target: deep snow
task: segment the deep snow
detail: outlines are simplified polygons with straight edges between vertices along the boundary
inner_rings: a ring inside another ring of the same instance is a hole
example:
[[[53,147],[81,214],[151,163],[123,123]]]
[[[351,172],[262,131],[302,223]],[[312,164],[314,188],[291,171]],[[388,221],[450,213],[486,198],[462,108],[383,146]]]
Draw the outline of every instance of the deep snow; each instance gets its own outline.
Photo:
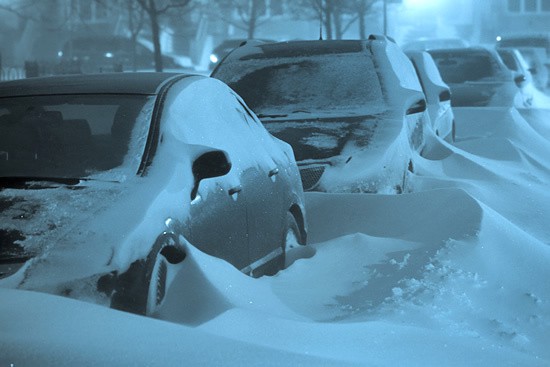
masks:
[[[341,365],[348,364],[391,366],[548,366],[550,362],[550,243],[550,197],[548,186],[550,179],[550,112],[542,110],[521,111],[499,108],[456,108],[457,142],[452,145],[440,140],[427,158],[415,156],[415,173],[408,178],[410,193],[399,195],[341,194],[310,193],[306,196],[310,245],[292,254],[297,260],[289,268],[272,277],[251,279],[227,264],[190,248],[186,266],[178,276],[186,281],[173,288],[156,320],[133,315],[74,300],[26,291],[0,289],[0,366],[51,365],[275,365]],[[539,104],[547,102],[541,94]]]

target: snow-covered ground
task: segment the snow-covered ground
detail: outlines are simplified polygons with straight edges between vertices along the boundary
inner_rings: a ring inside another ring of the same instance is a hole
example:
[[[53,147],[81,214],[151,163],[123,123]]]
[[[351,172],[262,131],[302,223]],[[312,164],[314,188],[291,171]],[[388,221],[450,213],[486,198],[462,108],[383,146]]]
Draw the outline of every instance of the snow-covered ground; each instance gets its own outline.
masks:
[[[307,199],[310,245],[291,254],[297,261],[276,276],[251,279],[222,261],[193,250],[176,286],[172,290],[156,319],[142,317],[75,300],[21,290],[0,289],[0,366],[149,365],[222,365],[226,366],[265,365],[341,366],[345,364],[387,366],[550,366],[550,159],[550,111],[491,108],[456,108],[457,140],[454,146],[440,141],[427,158],[415,156],[415,172],[408,180],[410,193],[398,195],[344,194],[309,193]],[[538,105],[548,103],[541,94]]]

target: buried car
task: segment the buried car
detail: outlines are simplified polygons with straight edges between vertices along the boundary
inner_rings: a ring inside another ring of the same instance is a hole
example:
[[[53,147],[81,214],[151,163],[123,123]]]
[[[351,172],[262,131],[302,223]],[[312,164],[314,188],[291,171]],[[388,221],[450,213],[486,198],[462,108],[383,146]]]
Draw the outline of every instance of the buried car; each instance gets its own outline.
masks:
[[[253,276],[273,273],[284,266],[285,252],[291,246],[305,243],[304,202],[299,173],[290,146],[270,135],[237,95],[220,81],[202,76],[161,73],[116,73],[108,74],[37,78],[0,84],[0,208],[2,217],[0,231],[0,285],[103,301],[116,308],[143,314],[154,314],[162,302],[176,271],[185,266],[186,250],[190,244],[208,254],[225,260],[243,272]]]
[[[512,107],[520,92],[517,83],[521,83],[519,79],[515,81],[512,73],[504,64],[496,51],[480,47],[471,47],[467,48],[428,50],[434,60],[443,79],[450,86],[452,95],[451,102],[452,106],[457,107],[470,106],[474,107],[489,106]]]
[[[518,101],[515,106],[519,108],[524,107],[531,107],[533,103],[534,93],[535,88],[532,75],[529,70],[529,66],[519,50],[512,48],[505,48],[496,48],[497,52],[506,66],[514,73],[515,80],[521,92],[520,98],[518,98]]]
[[[225,82],[243,98],[271,133],[292,145],[299,165],[305,190],[332,191],[403,192],[406,181],[407,171],[412,169],[411,159],[413,151],[420,151],[424,144],[424,126],[428,121],[424,96],[412,64],[394,42],[382,36],[371,35],[368,40],[320,41],[294,41],[268,44],[248,43],[234,50],[214,69],[212,76]]]
[[[433,130],[435,134],[450,142],[455,141],[455,126],[454,115],[451,106],[451,96],[449,88],[442,79],[436,66],[430,54],[424,51],[407,51],[406,54],[413,64],[417,73],[425,95],[429,114]]]

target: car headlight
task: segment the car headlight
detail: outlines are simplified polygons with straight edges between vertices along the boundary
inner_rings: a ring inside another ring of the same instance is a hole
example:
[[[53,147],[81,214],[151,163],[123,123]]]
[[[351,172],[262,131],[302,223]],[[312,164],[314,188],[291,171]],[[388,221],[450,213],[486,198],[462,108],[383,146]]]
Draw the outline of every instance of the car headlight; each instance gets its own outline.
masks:
[[[217,63],[219,60],[217,56],[218,55],[212,54],[210,56],[210,61],[213,63]]]

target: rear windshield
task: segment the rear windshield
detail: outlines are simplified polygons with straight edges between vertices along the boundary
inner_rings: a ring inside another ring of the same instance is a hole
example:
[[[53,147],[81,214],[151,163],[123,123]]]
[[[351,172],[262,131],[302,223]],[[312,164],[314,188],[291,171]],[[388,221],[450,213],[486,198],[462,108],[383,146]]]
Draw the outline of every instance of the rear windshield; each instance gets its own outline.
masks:
[[[260,115],[322,112],[330,113],[371,114],[382,112],[385,104],[379,80],[372,60],[363,53],[348,53],[344,54],[327,54],[304,56],[272,58],[253,58],[227,62],[220,65],[215,77],[225,82],[240,95],[254,112]]]
[[[521,38],[503,39],[498,42],[499,47],[538,47],[547,49],[547,53],[550,48],[550,41],[548,38],[540,37],[524,37],[526,38]]]
[[[479,81],[485,79],[492,78],[498,75],[500,71],[499,66],[490,53],[486,52],[463,52],[441,51],[430,50],[429,52],[432,56],[438,68],[442,78],[447,83],[461,83],[469,81]]]
[[[80,178],[102,173],[108,173],[118,167],[127,166],[136,173],[136,158],[140,159],[144,149],[146,132],[148,128],[152,97],[147,96],[63,95],[0,98],[0,177],[31,177]]]

